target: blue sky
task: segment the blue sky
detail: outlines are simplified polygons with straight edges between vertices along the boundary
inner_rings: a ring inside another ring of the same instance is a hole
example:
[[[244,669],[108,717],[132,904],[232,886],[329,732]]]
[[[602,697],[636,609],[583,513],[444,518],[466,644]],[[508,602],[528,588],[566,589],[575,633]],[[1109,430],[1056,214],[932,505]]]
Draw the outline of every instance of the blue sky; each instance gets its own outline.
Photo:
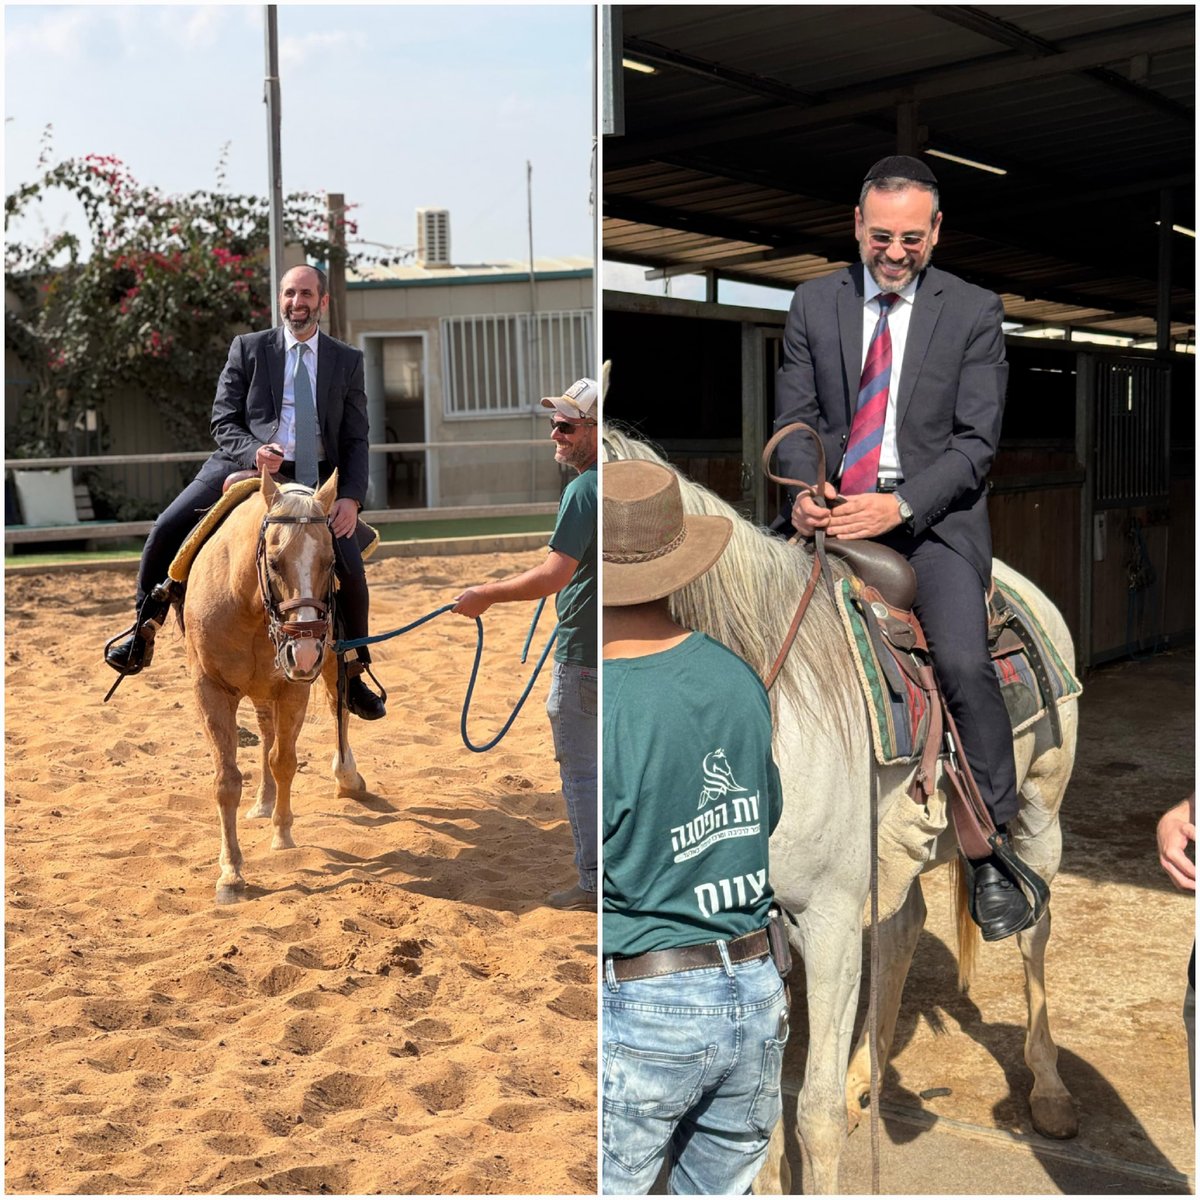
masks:
[[[534,247],[536,256],[592,255],[592,221],[588,211],[592,116],[592,10],[590,5],[332,6],[280,4],[279,29],[284,190],[343,191],[356,210],[361,239],[412,247],[418,206],[450,208],[453,259],[462,263],[524,258],[527,254],[526,159],[533,162]],[[243,6],[5,6],[5,189],[35,178],[41,131],[53,124],[53,161],[88,153],[113,154],[125,161],[139,179],[170,192],[214,187],[221,147],[229,141],[227,188],[263,196],[267,191],[264,24],[262,5]],[[65,205],[46,214],[49,228],[83,228]]]

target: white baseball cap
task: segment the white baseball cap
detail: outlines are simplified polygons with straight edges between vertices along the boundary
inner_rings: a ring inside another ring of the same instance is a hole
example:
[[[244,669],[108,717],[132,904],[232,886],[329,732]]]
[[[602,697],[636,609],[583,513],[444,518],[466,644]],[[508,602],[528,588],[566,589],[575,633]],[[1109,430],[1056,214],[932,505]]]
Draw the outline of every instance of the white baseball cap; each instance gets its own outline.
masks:
[[[585,377],[578,380],[559,397],[542,397],[541,406],[554,409],[569,420],[594,422],[596,409],[599,398],[599,387],[595,380]]]

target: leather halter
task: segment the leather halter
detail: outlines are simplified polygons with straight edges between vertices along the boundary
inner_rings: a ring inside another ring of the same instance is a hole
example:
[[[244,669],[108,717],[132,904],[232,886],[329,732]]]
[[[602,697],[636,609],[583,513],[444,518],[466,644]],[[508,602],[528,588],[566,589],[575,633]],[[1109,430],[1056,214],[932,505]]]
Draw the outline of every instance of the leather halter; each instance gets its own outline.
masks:
[[[286,642],[296,639],[312,639],[324,642],[328,634],[329,616],[333,602],[334,573],[332,561],[330,566],[328,591],[324,601],[311,597],[301,597],[276,603],[271,596],[269,569],[266,560],[266,535],[268,526],[274,524],[300,525],[311,524],[329,524],[326,516],[288,516],[268,512],[261,523],[256,552],[256,563],[259,579],[261,597],[266,617],[268,633],[276,649],[276,663],[283,669],[282,658]],[[287,621],[284,614],[307,607],[316,609],[318,615],[317,619],[306,621]]]

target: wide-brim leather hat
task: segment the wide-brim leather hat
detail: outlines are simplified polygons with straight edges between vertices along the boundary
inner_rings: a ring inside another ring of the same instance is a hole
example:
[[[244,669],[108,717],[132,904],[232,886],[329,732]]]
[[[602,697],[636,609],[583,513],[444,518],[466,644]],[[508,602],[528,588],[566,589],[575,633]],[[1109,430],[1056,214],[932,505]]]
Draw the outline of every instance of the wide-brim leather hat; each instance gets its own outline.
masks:
[[[608,463],[603,467],[603,604],[607,606],[626,606],[659,600],[703,575],[719,558],[732,534],[732,520],[725,516],[684,515],[678,479],[670,469],[649,461],[627,460]]]

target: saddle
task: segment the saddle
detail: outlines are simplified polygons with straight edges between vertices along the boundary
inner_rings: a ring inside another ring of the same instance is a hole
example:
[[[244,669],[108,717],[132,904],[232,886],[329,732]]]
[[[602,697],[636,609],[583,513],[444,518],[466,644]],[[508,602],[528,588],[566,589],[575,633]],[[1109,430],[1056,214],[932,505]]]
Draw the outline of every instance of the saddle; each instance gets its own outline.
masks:
[[[181,596],[195,558],[200,549],[233,510],[261,487],[261,475],[252,469],[232,473],[223,481],[221,497],[213,506],[203,513],[183,543],[168,569],[168,580],[177,586],[177,594]],[[354,534],[364,561],[374,552],[380,541],[380,533],[360,518]],[[277,479],[281,487],[303,487],[282,479]]]
[[[913,689],[924,698],[926,717],[918,765],[909,793],[914,802],[926,805],[935,788],[939,760],[943,759],[950,811],[961,850],[967,861],[999,856],[1024,886],[1032,902],[1033,922],[1041,918],[1050,894],[1044,882],[1012,853],[1004,837],[998,833],[970,771],[955,723],[938,687],[926,638],[913,609],[916,593],[916,575],[905,558],[884,545],[869,541],[837,542],[816,531],[814,573],[804,593],[783,650],[767,678],[773,682],[810,599],[819,572],[825,574],[835,607],[840,607],[832,574],[825,560],[828,555],[842,562],[851,576],[839,585],[862,618],[877,662],[892,695],[902,697]],[[801,487],[823,505],[825,463],[819,436],[808,426],[798,422],[777,432],[764,449],[764,471],[774,482]],[[994,584],[989,589],[989,647],[994,658],[1022,651],[1028,656],[1044,705],[1048,710],[1056,746],[1062,746],[1062,735],[1056,701],[1039,645],[1006,597]],[[809,434],[818,445],[819,477],[815,486],[771,475],[770,457],[781,440],[796,430]]]

